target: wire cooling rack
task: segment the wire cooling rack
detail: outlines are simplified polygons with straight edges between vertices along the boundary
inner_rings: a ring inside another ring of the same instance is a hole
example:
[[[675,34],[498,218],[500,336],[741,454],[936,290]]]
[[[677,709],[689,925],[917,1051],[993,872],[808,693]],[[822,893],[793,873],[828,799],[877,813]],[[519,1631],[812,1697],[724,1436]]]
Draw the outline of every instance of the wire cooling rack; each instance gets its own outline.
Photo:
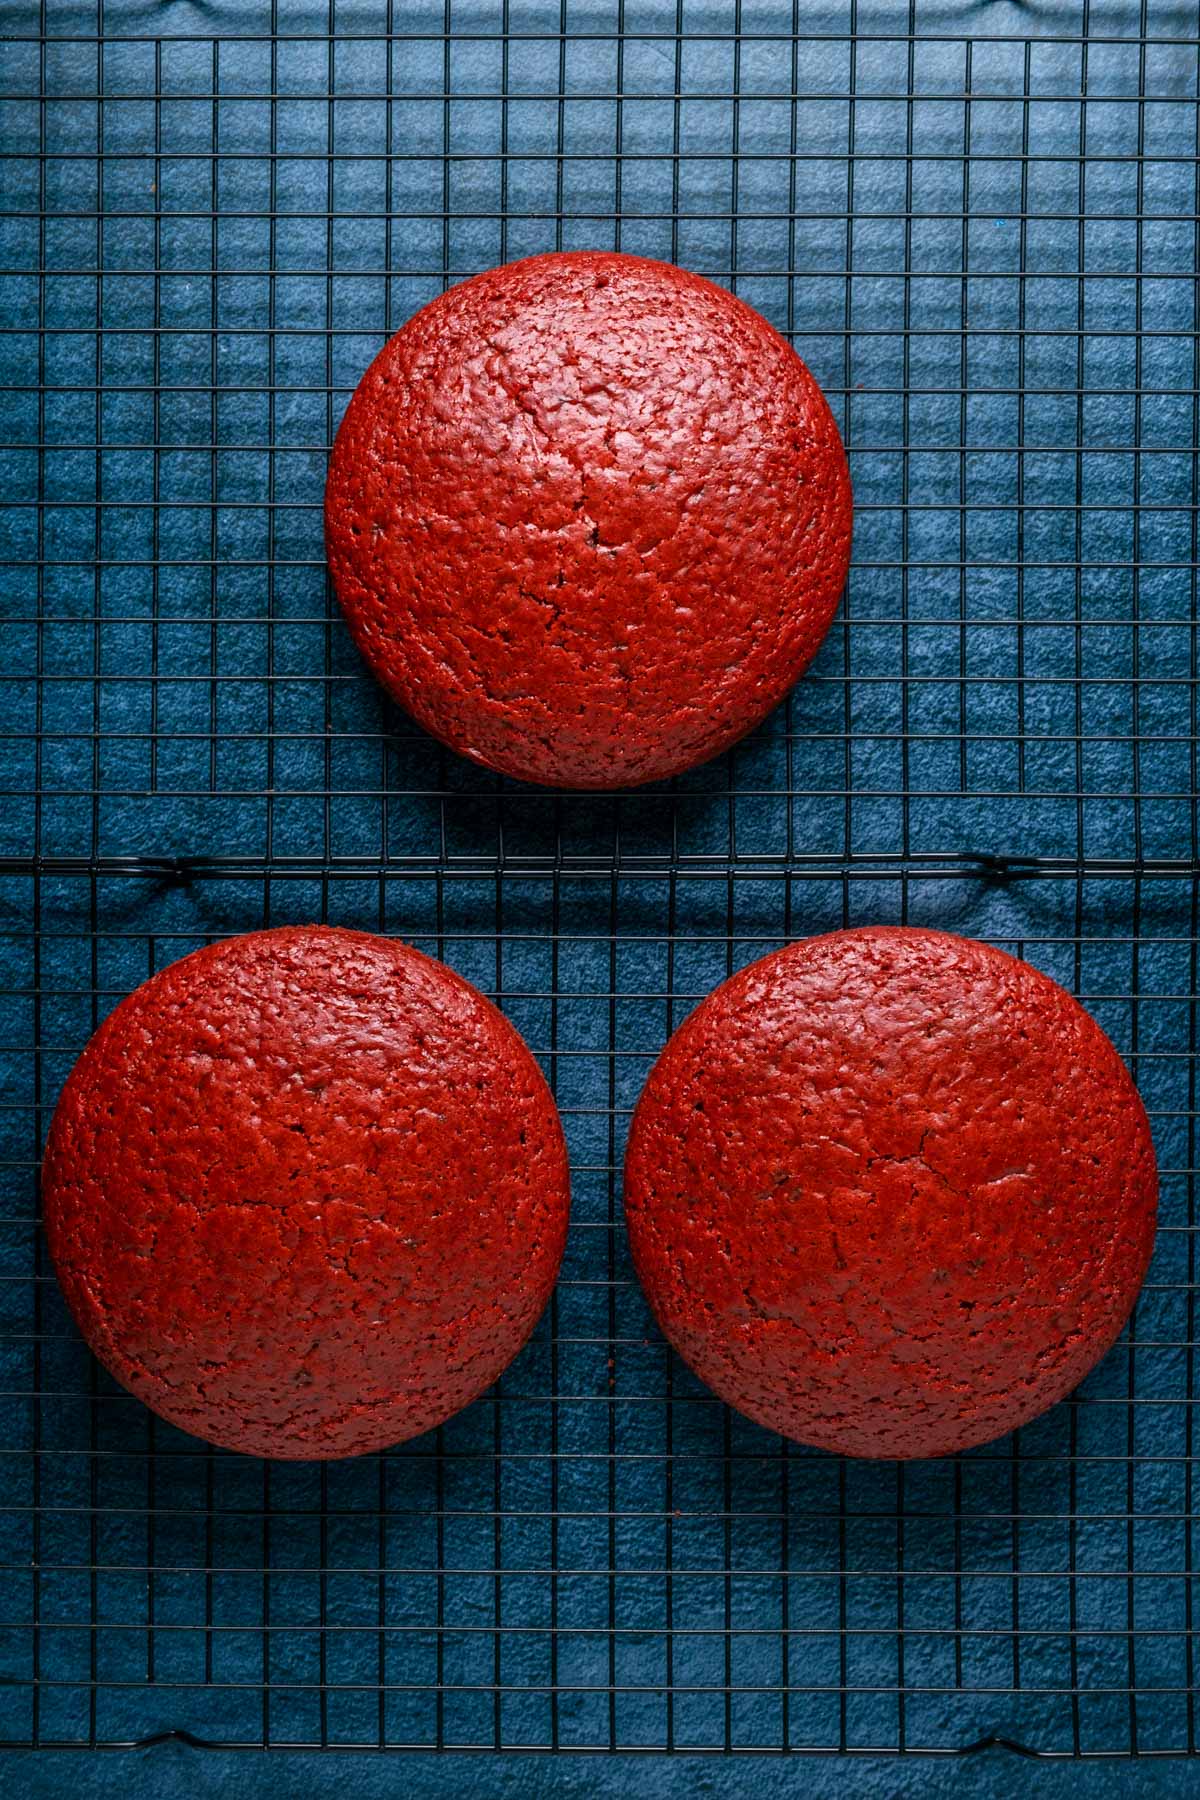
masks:
[[[1045,1755],[1186,1754],[1196,1750],[1194,1538],[1196,1039],[1197,32],[1194,4],[732,0],[169,0],[3,0],[3,473],[7,533],[1,831],[0,1740],[90,1748],[173,1736],[236,1745],[955,1751],[998,1739]],[[1073,1399],[1011,1438],[947,1462],[858,1465],[785,1444],[722,1408],[664,1349],[630,1276],[618,1178],[629,1107],[670,1029],[727,972],[793,935],[875,920],[938,924],[1014,948],[1077,991],[1130,1059],[1153,1117],[1163,1175],[1162,1224],[1150,1277],[1128,1334]],[[384,337],[454,279],[522,253],[595,244],[675,259],[732,285],[788,334],[826,387],[849,445],[858,502],[854,567],[844,608],[812,672],[773,719],[728,757],[660,789],[598,799],[505,784],[445,754],[380,699],[329,605],[319,518],[327,449],[348,394]],[[148,972],[220,933],[316,917],[400,933],[493,992],[545,1062],[572,1143],[575,1213],[562,1281],[534,1342],[489,1396],[427,1439],[347,1465],[270,1465],[212,1451],[157,1421],[89,1361],[66,1314],[36,1230],[36,1164],[58,1086],[99,1018]]]

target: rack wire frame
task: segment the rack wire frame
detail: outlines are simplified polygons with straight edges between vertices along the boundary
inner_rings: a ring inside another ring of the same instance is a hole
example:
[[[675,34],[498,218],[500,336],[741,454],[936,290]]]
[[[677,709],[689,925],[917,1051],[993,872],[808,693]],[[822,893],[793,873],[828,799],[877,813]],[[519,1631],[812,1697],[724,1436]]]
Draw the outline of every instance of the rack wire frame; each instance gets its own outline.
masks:
[[[957,1752],[998,1741],[1045,1756],[1194,1755],[1195,1707],[1196,629],[1200,54],[1193,10],[1164,0],[1044,6],[789,0],[228,0],[208,10],[116,0],[3,0],[0,452],[7,498],[0,832],[0,1743],[89,1749],[172,1736],[236,1746]],[[1009,1439],[945,1463],[855,1465],[784,1443],[725,1410],[664,1350],[629,1272],[618,1183],[628,1111],[668,1031],[725,974],[794,935],[882,918],[965,930],[1025,954],[1083,997],[1130,1060],[1152,1115],[1163,1174],[1161,1229],[1151,1274],[1127,1335],[1073,1399]],[[817,663],[783,709],[728,757],[662,788],[609,797],[555,795],[492,779],[448,756],[384,703],[350,650],[326,591],[319,522],[325,458],[340,411],[370,355],[417,306],[473,270],[537,250],[602,244],[681,261],[732,285],[788,334],[827,388],[850,450],[858,503],[854,567],[844,607]],[[573,1150],[574,1218],[562,1282],[532,1345],[487,1398],[425,1440],[346,1465],[273,1466],[212,1451],[154,1419],[88,1360],[58,1294],[37,1230],[36,1164],[59,1085],[98,1019],[150,970],[221,934],[314,917],[399,933],[494,993],[545,1063]]]

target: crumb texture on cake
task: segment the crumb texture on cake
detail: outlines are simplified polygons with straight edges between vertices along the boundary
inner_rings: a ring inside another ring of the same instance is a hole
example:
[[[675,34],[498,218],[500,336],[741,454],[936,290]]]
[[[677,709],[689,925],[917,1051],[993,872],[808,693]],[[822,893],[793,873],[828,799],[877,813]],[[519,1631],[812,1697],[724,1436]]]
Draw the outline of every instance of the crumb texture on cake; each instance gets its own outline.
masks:
[[[567,1158],[556,1111],[537,1064],[516,1031],[484,997],[453,972],[397,941],[334,928],[292,927],[235,938],[182,958],[133,992],[100,1027],[69,1078],[52,1122],[42,1182],[47,1239],[66,1297],[90,1347],[123,1385],[174,1424],[220,1445],[270,1457],[335,1457],[377,1449],[434,1427],[486,1389],[524,1344],[547,1300],[564,1247],[568,1210]]]
[[[1021,1425],[1065,1396],[1113,1343],[1132,1307],[1152,1250],[1157,1189],[1154,1154],[1145,1110],[1125,1065],[1100,1027],[1068,993],[1041,972],[981,943],[927,930],[877,928],[836,933],[791,945],[738,973],[692,1012],[661,1055],[635,1113],[625,1172],[625,1206],[634,1264],[661,1327],[684,1359],[721,1397],[760,1423],[813,1446],[866,1457],[935,1456],[986,1441]]]
[[[837,426],[818,384],[788,344],[759,314],[713,283],[669,265],[609,252],[574,252],[535,257],[465,281],[431,303],[394,335],[363,377],[336,437],[326,492],[326,544],[335,589],[355,640],[381,682],[435,737],[505,774],[548,784],[600,789],[666,777],[718,753],[759,722],[790,688],[817,650],[845,586],[853,510],[848,469]]]

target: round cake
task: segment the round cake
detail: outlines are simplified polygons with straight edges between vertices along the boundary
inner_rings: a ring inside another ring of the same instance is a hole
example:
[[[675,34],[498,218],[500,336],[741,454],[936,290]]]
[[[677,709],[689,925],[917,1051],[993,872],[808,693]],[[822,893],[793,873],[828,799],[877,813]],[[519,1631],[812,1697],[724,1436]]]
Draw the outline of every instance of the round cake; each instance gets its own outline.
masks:
[[[275,1458],[334,1458],[376,1450],[436,1426],[487,1388],[526,1342],[551,1291],[564,1246],[569,1206],[567,1159],[555,1106],[534,1059],[511,1024],[465,980],[403,944],[357,932],[308,926],[252,933],[191,954],[153,977],[119,1005],[92,1039],[69,1077],[52,1122],[43,1175],[45,1228],[62,1287],[88,1345],[123,1385],[172,1423],[224,1447]]]
[[[1015,1429],[1065,1396],[1113,1343],[1132,1307],[1151,1255],[1156,1205],[1156,1165],[1145,1111],[1125,1066],[1097,1023],[1049,977],[982,943],[926,930],[877,928],[822,935],[766,957],[724,983],[689,1016],[662,1053],[635,1112],[626,1162],[625,1204],[634,1265],[663,1331],[691,1368],[725,1400],[761,1424],[808,1444],[853,1456],[899,1458],[943,1456]]]
[[[830,624],[847,574],[853,513],[849,476],[838,429],[817,383],[777,331],[731,293],[674,266],[614,253],[580,252],[533,257],[464,282],[428,305],[392,338],[362,378],[336,437],[326,490],[326,542],[334,586],[355,641],[382,684],[435,737],[493,770],[543,784],[600,789],[669,777],[725,749],[766,716],[808,664]]]

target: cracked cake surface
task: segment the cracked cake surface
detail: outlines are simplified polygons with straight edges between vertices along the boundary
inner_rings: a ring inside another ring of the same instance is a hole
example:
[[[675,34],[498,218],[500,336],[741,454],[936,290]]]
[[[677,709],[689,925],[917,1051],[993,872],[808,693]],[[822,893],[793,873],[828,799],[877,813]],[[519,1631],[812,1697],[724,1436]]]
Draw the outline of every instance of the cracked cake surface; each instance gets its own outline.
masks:
[[[649,1078],[632,1122],[625,1172],[625,1209],[634,1264],[659,1325],[686,1362],[722,1398],[764,1426],[825,1450],[870,1457],[939,1456],[988,1440],[1023,1424],[1065,1396],[1114,1342],[1133,1305],[1151,1254],[1158,1188],[1147,1114],[1125,1065],[1096,1021],[1050,977],[985,944],[929,930],[875,927],[802,940],[745,968],[704,1000],[671,1038]]]
[[[68,1079],[54,1116],[43,1171],[44,1224],[61,1285],[87,1343],[118,1380],[170,1422],[224,1447],[277,1458],[328,1458],[376,1450],[436,1426],[490,1385],[526,1341],[548,1298],[564,1248],[569,1202],[566,1150],[554,1103],[536,1062],[515,1029],[488,1000],[458,975],[398,941],[315,925],[258,932],[196,951],[154,976],[120,1004],[95,1034]]]
[[[337,435],[326,490],[326,547],[336,592],[355,641],[382,684],[426,729],[459,752],[503,773],[550,785],[603,788],[662,779],[720,752],[760,721],[790,688],[815,653],[838,605],[849,560],[853,500],[839,431],[817,382],[783,338],[758,314],[724,289],[676,267],[627,255],[590,251],[537,256],[468,280],[427,305],[390,340],[362,378]]]

